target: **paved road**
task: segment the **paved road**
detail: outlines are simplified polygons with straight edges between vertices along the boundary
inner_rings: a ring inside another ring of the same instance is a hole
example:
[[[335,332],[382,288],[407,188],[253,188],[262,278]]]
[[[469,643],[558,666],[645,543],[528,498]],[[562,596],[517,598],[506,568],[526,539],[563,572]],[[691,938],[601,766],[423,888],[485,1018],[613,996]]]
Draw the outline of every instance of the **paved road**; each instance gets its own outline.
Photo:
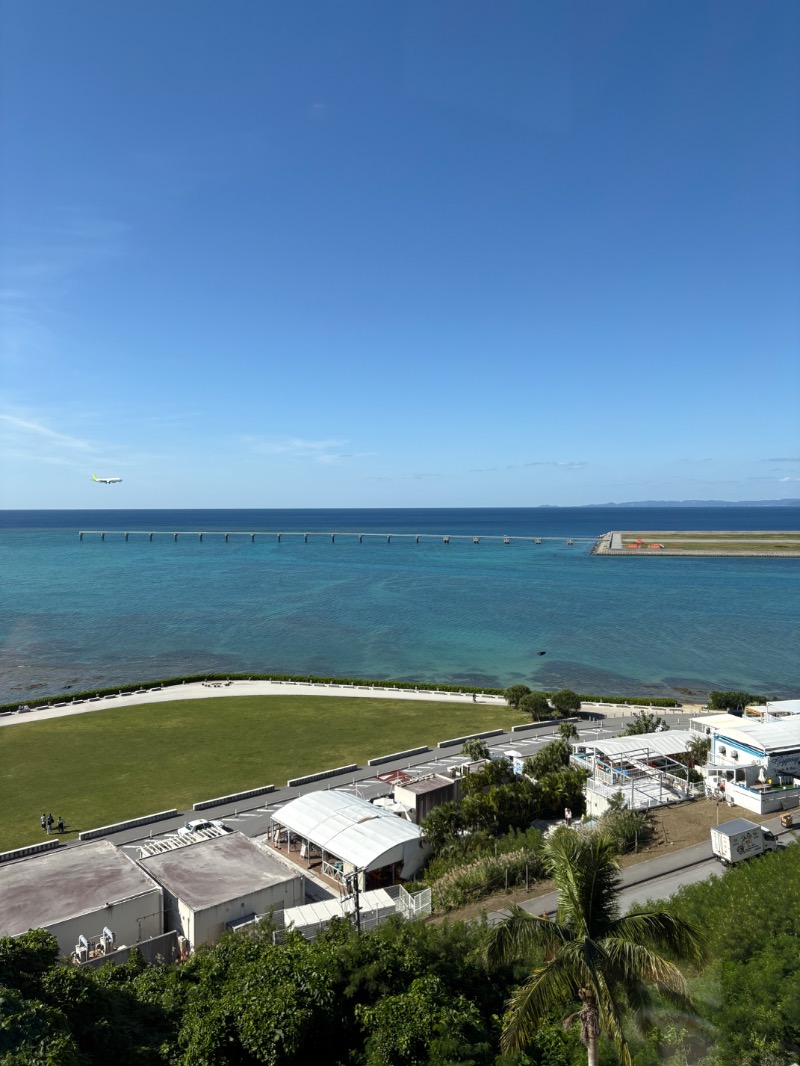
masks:
[[[674,894],[683,886],[706,880],[713,876],[724,876],[727,870],[713,857],[709,835],[709,840],[693,846],[665,853],[654,858],[623,869],[623,886],[620,898],[623,913],[632,906],[644,904],[649,900],[664,899]],[[557,908],[556,892],[550,892],[520,904],[523,909],[533,914],[554,916]],[[800,829],[785,830],[781,827],[779,817],[762,822],[785,844],[800,841]],[[495,911],[488,915],[489,924],[495,924],[506,916],[507,911]]]

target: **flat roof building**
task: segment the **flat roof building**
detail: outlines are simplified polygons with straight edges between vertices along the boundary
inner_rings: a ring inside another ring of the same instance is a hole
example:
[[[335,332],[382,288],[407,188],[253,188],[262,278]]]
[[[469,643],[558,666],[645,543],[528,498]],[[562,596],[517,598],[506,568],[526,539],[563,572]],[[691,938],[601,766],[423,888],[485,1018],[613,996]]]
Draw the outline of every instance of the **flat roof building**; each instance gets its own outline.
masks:
[[[186,938],[191,947],[216,943],[228,927],[247,918],[266,915],[271,911],[298,906],[305,902],[305,883],[303,875],[268,853],[243,834],[235,832],[140,859],[140,864],[154,880],[163,887],[167,929],[173,929]]]
[[[446,802],[457,800],[457,783],[453,778],[432,774],[403,783],[396,783],[393,790],[394,798],[410,815],[412,821],[419,826],[434,808]]]
[[[98,941],[105,927],[113,933],[116,947],[129,946],[163,934],[163,900],[161,887],[138,864],[110,841],[93,841],[81,845],[38,854],[0,866],[0,934],[14,936],[36,928],[45,928],[57,938],[62,956],[71,957],[81,936],[90,941]]]

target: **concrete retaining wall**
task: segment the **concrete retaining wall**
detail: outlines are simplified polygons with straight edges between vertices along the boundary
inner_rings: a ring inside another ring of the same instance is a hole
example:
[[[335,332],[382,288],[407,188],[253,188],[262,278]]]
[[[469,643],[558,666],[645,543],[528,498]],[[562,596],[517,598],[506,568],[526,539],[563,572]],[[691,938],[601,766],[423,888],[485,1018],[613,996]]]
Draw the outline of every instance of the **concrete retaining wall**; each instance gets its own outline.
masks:
[[[213,799],[197,802],[193,804],[192,809],[196,811],[213,807],[223,803],[247,799],[256,796],[274,792],[275,786],[271,784],[262,787]]]
[[[103,827],[87,830],[79,834],[79,840],[87,840],[112,834],[129,828],[133,828],[169,818],[178,816],[178,809],[171,809],[135,819],[129,820]]]
[[[373,766],[382,764],[399,759],[410,757],[427,752],[431,749],[426,746],[416,748],[379,757],[368,760],[368,766]]]
[[[493,730],[472,734],[462,737],[442,741],[437,744],[438,748],[444,748],[462,744],[470,739],[481,739],[504,734],[506,731],[502,729]]]
[[[358,764],[352,764],[321,772],[293,779],[287,780],[287,787],[295,787],[341,774],[355,771],[359,769]]]
[[[573,723],[580,720],[576,718],[570,718],[566,719],[560,719],[556,721],[545,721],[525,723],[511,727],[511,732],[514,733],[540,728],[550,728],[557,730],[558,725],[562,722],[568,722]]]
[[[37,844],[28,846],[1,853],[0,854],[0,863],[11,861],[41,852],[52,850],[59,847],[60,843],[59,839],[50,839]]]

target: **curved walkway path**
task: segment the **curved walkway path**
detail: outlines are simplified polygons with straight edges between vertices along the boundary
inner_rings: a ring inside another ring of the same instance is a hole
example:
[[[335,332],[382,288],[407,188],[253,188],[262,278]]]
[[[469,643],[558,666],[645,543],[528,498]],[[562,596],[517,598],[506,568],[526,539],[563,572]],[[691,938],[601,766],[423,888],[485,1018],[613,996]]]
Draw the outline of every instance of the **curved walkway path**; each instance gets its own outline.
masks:
[[[367,686],[260,680],[234,680],[229,682],[195,682],[173,685],[158,689],[145,689],[78,701],[61,706],[34,707],[30,711],[12,713],[0,719],[0,727],[24,722],[39,721],[105,709],[173,701],[178,699],[218,698],[228,696],[318,695],[358,698],[406,699],[427,701],[473,703],[472,694],[447,691],[404,689],[381,685]],[[503,696],[476,694],[475,702],[489,706],[507,706]]]
[[[229,682],[196,682],[177,684],[158,689],[144,689],[68,703],[63,706],[47,706],[0,716],[0,727],[27,722],[34,722],[106,709],[172,701],[179,699],[218,698],[228,696],[250,696],[303,695],[390,699],[481,704],[487,706],[502,707],[507,706],[504,696],[478,693],[474,694],[449,691],[406,689],[380,685],[360,686],[332,683],[315,683],[269,680],[233,680]],[[583,702],[582,709],[601,712],[605,717],[623,717],[642,708],[617,704]],[[661,716],[669,713],[700,714],[706,710],[702,704],[685,704],[679,709],[649,707],[643,708]]]

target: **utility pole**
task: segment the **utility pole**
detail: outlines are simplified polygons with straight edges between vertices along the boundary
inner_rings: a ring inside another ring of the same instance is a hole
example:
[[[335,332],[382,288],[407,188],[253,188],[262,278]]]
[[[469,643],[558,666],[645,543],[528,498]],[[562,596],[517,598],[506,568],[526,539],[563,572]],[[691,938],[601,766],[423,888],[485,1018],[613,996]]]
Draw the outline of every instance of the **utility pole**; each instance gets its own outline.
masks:
[[[361,922],[359,872],[357,869],[346,876],[346,885],[349,891],[349,895],[345,899],[353,898],[357,933],[360,934],[362,930]]]

